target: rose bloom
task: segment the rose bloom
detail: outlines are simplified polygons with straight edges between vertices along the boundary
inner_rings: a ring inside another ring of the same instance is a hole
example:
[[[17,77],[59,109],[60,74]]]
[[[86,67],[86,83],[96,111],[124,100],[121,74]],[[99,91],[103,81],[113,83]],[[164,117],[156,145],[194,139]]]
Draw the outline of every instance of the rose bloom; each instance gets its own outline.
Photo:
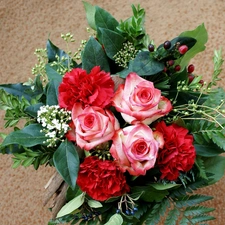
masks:
[[[116,132],[113,138],[113,142],[111,147],[110,152],[118,166],[120,166],[123,171],[128,171],[132,175],[136,176],[141,175],[145,175],[146,171],[154,167],[156,160],[158,152],[159,147],[163,147],[163,140],[161,132],[153,132],[147,125],[143,124],[138,124],[123,128]]]
[[[120,196],[127,192],[131,191],[128,185],[127,185],[125,177],[123,173],[119,168],[113,161],[107,160],[101,160],[95,156],[90,156],[85,158],[84,162],[80,164],[80,169],[78,173],[77,183],[83,192],[85,192],[91,197],[96,200],[100,201],[104,201],[112,197]]]
[[[96,146],[107,141],[111,140],[116,130],[118,130],[120,126],[118,121],[115,117],[111,111],[95,106],[88,106],[83,108],[81,103],[75,103],[72,110],[72,124],[70,124],[71,130],[67,133],[66,137],[71,141],[75,141],[78,146],[86,150],[91,150]]]
[[[112,105],[116,108],[116,110],[120,112],[125,121],[131,124],[135,124],[140,122],[145,124],[149,124],[161,117],[167,114],[171,111],[172,107],[171,102],[166,98],[161,95],[161,90],[154,88],[153,83],[142,78],[135,73],[131,73],[126,77],[125,84],[120,85],[116,92],[114,96]]]
[[[188,172],[193,166],[195,161],[196,153],[195,149],[193,145],[193,136],[189,134],[187,129],[178,125],[174,124],[167,126],[163,120],[156,125],[156,130],[162,133],[165,143],[163,148],[159,150],[157,161],[157,164],[162,174],[160,179],[166,179],[172,181],[176,180],[179,176],[179,172]]]
[[[99,66],[95,66],[88,75],[85,70],[80,68],[76,68],[65,74],[63,78],[62,82],[59,86],[59,103],[60,107],[65,108],[69,110],[72,110],[74,103],[81,102],[84,106],[88,105],[97,106],[103,108],[109,105],[114,94],[114,83],[110,76],[110,74],[105,72],[106,71],[101,71]]]

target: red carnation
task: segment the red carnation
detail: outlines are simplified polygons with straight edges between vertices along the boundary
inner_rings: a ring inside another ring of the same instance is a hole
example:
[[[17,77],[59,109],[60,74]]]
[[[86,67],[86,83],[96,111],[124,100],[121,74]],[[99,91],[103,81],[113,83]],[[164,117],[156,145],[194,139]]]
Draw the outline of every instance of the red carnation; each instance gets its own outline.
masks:
[[[164,121],[162,121],[156,125],[156,130],[162,133],[164,138],[165,143],[163,148],[159,150],[158,154],[157,163],[162,174],[160,179],[167,179],[173,181],[177,179],[179,175],[179,172],[187,172],[192,168],[195,161],[196,154],[195,149],[193,145],[193,136],[189,134],[187,129],[178,125],[174,124],[167,126]]]
[[[98,106],[103,108],[109,105],[114,94],[114,83],[110,76],[110,74],[105,72],[106,71],[101,71],[99,66],[95,66],[88,75],[85,70],[80,68],[76,68],[65,74],[63,78],[62,82],[59,87],[59,103],[60,107],[65,108],[69,110],[72,110],[74,103],[81,102],[83,106],[91,105],[92,106]]]
[[[96,200],[103,201],[116,196],[120,196],[130,190],[129,186],[127,185],[125,177],[122,171],[116,165],[113,161],[106,160],[104,161],[95,156],[90,156],[85,158],[84,162],[80,165],[80,169],[78,174],[77,183],[81,190],[87,193],[91,197]]]

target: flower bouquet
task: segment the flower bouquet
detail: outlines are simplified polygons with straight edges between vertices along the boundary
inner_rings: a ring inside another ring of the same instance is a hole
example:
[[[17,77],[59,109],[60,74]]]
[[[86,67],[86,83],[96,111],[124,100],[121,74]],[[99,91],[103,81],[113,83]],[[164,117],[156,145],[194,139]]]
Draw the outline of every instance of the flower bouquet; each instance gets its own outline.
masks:
[[[81,42],[81,47],[75,52],[61,50],[48,39],[46,49],[37,49],[35,53],[39,59],[33,70],[34,78],[25,83],[9,84],[0,84],[0,108],[5,110],[5,127],[12,127],[13,131],[8,134],[1,133],[2,141],[0,148],[1,154],[13,154],[13,167],[33,165],[36,170],[41,165],[48,165],[54,167],[59,175],[52,178],[47,186],[53,184],[53,188],[46,201],[56,192],[61,192],[60,198],[56,199],[57,208],[49,225],[68,223],[74,224],[127,225],[157,224],[162,219],[166,225],[177,224],[200,224],[214,219],[211,213],[214,209],[201,204],[213,197],[194,193],[197,189],[211,185],[220,180],[224,173],[225,159],[221,155],[225,150],[225,109],[224,104],[225,92],[222,88],[216,87],[223,61],[221,50],[216,51],[213,59],[214,69],[211,80],[207,82],[195,73],[195,66],[189,62],[196,54],[204,50],[207,39],[207,32],[203,24],[193,30],[183,32],[179,36],[156,46],[144,29],[145,11],[141,7],[132,5],[133,16],[119,23],[110,13],[99,7],[84,2],[90,33],[89,39]],[[61,36],[69,46],[74,42],[73,34],[68,33]]]

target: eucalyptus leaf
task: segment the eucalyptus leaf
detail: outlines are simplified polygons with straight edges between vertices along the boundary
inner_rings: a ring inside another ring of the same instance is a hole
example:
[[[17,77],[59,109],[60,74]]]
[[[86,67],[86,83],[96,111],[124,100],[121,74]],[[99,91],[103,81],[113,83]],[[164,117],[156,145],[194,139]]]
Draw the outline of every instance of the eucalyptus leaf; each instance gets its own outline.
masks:
[[[37,117],[37,111],[39,110],[42,105],[43,107],[43,103],[36,103],[38,104],[27,106],[24,111],[24,112],[35,118]]]
[[[88,205],[92,208],[100,208],[104,206],[98,201],[91,199],[90,198],[87,202]]]
[[[122,225],[123,223],[123,219],[121,215],[119,214],[115,214],[111,216],[108,222],[103,225]]]
[[[207,158],[204,160],[205,170],[210,174],[214,174],[209,176],[209,178],[212,180],[209,180],[209,184],[213,184],[220,180],[223,176],[225,171],[225,157],[221,156],[217,156],[215,157]]]
[[[73,67],[75,67],[77,65],[75,61],[72,60],[68,54],[64,51],[60,49],[56,46],[48,39],[46,46],[47,50],[48,62],[50,63],[55,61],[59,61],[58,60],[56,56],[60,57],[59,58],[59,59],[63,65],[67,67],[71,62],[73,63]]]
[[[151,186],[157,190],[166,190],[174,188],[177,188],[181,186],[181,184],[169,184],[171,183],[165,184],[156,183],[154,184],[149,185]]]
[[[88,42],[87,42],[83,51],[82,58],[82,67],[89,73],[94,66],[100,66],[102,71],[103,70],[109,72],[110,70],[108,62],[107,57],[100,43],[93,37],[91,37]]]
[[[224,151],[215,144],[213,143],[197,144],[196,142],[194,145],[196,152],[197,155],[207,157],[211,157],[216,156],[222,153],[224,153]],[[193,136],[196,137],[196,135]]]
[[[142,51],[144,52],[140,52],[133,61],[130,61],[129,66],[128,68],[120,72],[119,73],[120,77],[125,78],[130,72],[134,72],[141,76],[149,76],[154,75],[158,73],[163,71],[164,67],[164,63],[158,61],[152,57],[150,55],[149,51]]]
[[[63,178],[68,185],[73,189],[74,189],[76,185],[76,181],[79,168],[79,157],[75,147],[74,144],[66,139],[64,142],[62,142],[56,151],[53,156],[53,161],[56,168],[56,169]]]
[[[1,146],[2,147],[14,144],[21,145],[25,147],[31,147],[37,145],[42,145],[45,140],[46,142],[46,139],[45,134],[40,132],[43,128],[40,124],[31,124],[27,126],[20,130],[15,131],[10,133],[4,140]]]
[[[123,36],[116,32],[112,31],[108,29],[102,28],[100,28],[100,29],[102,36],[102,43],[104,47],[106,53],[109,58],[113,60],[115,55],[122,47],[125,40]]]
[[[71,213],[77,209],[84,203],[85,197],[85,193],[84,193],[80,194],[80,195],[76,197],[72,200],[67,203],[61,208],[56,217],[57,218],[62,217]]]
[[[83,1],[84,7],[85,7],[86,15],[87,20],[90,27],[94,30],[96,30],[95,18],[95,14],[96,10],[95,6],[92,6],[90,3]]]
[[[189,50],[188,50],[182,58],[178,61],[176,62],[181,66],[181,70],[183,70],[185,66],[187,66],[190,60],[198,53],[205,50],[206,46],[205,45],[208,39],[208,36],[207,31],[203,23],[195,29],[190,31],[186,31],[180,34],[179,37],[191,37],[197,40],[196,44]]]
[[[62,75],[61,75],[57,72],[56,68],[50,65],[51,64],[46,64],[45,67],[46,73],[48,77],[49,80],[58,80],[56,81],[61,82],[62,80]]]
[[[53,105],[58,105],[58,88],[60,84],[57,80],[50,80],[47,86],[46,87],[47,91],[46,92],[46,104],[50,106]]]
[[[103,9],[97,6],[96,5],[95,18],[95,23],[97,28],[105,28],[111,30],[116,31],[116,29],[119,24],[119,23],[110,13]]]
[[[22,96],[29,101],[31,101],[31,99],[36,98],[34,97],[40,94],[40,90],[38,91],[33,91],[31,87],[32,86],[24,85],[22,84],[24,83],[18,83],[16,84],[2,84],[0,85],[0,89],[3,89],[8,93],[18,97],[21,98]]]

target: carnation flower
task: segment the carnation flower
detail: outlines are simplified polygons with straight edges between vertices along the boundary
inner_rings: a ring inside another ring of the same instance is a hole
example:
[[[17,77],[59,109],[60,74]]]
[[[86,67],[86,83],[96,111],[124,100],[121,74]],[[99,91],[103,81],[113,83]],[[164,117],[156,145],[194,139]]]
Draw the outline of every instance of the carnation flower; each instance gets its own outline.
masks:
[[[108,199],[112,197],[119,196],[130,191],[130,189],[126,182],[125,177],[123,173],[119,168],[113,161],[107,160],[104,161],[95,156],[91,156],[85,158],[84,162],[80,165],[80,169],[78,174],[77,183],[81,190],[87,193],[91,197],[96,200],[103,201]]]
[[[165,143],[163,148],[159,150],[158,154],[157,163],[162,174],[160,179],[167,179],[172,181],[176,180],[179,176],[179,172],[187,172],[192,169],[195,161],[196,154],[195,149],[193,145],[193,136],[189,134],[187,129],[178,125],[174,124],[167,126],[163,120],[156,125],[156,130],[162,133]]]
[[[114,94],[114,83],[110,76],[110,74],[105,72],[106,71],[101,71],[99,66],[95,66],[89,74],[84,70],[80,68],[76,68],[65,74],[63,78],[62,82],[59,86],[59,106],[71,110],[72,110],[74,104],[80,102],[84,106],[88,105],[97,106],[103,108],[109,105]]]

